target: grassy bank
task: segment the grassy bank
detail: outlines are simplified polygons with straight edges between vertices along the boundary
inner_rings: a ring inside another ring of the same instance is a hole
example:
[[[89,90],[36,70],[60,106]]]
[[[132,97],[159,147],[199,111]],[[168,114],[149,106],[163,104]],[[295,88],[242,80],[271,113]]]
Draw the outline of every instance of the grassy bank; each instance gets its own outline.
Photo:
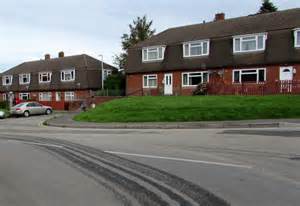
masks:
[[[74,119],[78,121],[99,122],[165,122],[188,121],[207,121],[230,120],[261,119],[294,118],[300,118],[300,96],[265,96],[261,97],[253,96],[249,96],[245,97],[241,96],[203,96],[153,97],[130,97],[116,100],[103,104],[88,112],[77,115]]]

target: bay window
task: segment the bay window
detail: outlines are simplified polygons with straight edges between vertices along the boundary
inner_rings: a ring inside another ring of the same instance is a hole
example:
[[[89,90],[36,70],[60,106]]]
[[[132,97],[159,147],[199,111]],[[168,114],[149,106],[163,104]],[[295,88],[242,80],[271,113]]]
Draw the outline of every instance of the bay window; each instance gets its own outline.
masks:
[[[264,68],[261,68],[257,69],[249,69],[237,70],[233,70],[233,83],[254,83],[265,82],[266,80],[266,69]]]
[[[157,88],[157,75],[144,75],[143,78],[143,88]]]
[[[259,34],[247,35],[239,36],[235,36],[233,39],[233,52],[235,53],[248,52],[263,51],[265,50],[267,35],[266,33],[263,33]]]
[[[192,57],[205,56],[209,55],[209,40],[201,40],[203,41],[199,41],[187,42],[183,44],[183,53],[184,57]]]
[[[203,83],[207,83],[209,80],[209,76],[208,72],[189,72],[187,73],[182,73],[182,85],[183,87],[192,86],[196,86]]]
[[[30,74],[28,73],[24,74],[20,74],[19,77],[19,83],[22,85],[31,83],[30,82]]]
[[[142,53],[142,58],[143,62],[154,61],[160,61],[164,59],[164,57],[165,47],[163,46],[159,46],[157,47],[153,47],[143,48]]]

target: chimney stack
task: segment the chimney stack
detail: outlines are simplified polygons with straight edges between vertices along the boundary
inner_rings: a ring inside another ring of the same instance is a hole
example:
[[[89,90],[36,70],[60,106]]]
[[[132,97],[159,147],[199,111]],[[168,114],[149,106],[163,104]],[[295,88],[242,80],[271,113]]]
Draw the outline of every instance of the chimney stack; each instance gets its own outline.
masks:
[[[51,56],[50,58],[50,54],[45,54],[45,60],[50,60]]]
[[[225,20],[225,13],[218,13],[216,14],[215,15],[215,20],[213,21],[220,21]]]
[[[64,56],[64,52],[62,51],[58,53],[58,57],[61,58],[65,57]]]

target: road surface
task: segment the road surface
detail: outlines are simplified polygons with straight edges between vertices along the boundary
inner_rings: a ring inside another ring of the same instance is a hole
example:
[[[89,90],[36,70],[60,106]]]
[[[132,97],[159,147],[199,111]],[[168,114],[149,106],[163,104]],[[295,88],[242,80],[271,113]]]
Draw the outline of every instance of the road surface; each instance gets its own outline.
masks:
[[[45,206],[64,205],[210,205],[227,205],[298,206],[300,201],[300,128],[231,129],[171,130],[110,130],[57,128],[41,126],[41,122],[49,117],[41,116],[34,117],[0,120],[0,205],[7,206],[15,205],[30,206],[41,205]]]

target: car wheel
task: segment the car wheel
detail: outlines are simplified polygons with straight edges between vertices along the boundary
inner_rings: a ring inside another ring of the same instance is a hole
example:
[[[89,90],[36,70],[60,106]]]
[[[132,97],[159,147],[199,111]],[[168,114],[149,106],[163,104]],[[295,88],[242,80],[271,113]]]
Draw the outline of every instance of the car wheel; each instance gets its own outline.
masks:
[[[50,115],[52,112],[52,110],[51,109],[47,109],[46,111],[46,115]]]
[[[24,117],[29,117],[30,115],[29,111],[26,111],[23,113]]]

